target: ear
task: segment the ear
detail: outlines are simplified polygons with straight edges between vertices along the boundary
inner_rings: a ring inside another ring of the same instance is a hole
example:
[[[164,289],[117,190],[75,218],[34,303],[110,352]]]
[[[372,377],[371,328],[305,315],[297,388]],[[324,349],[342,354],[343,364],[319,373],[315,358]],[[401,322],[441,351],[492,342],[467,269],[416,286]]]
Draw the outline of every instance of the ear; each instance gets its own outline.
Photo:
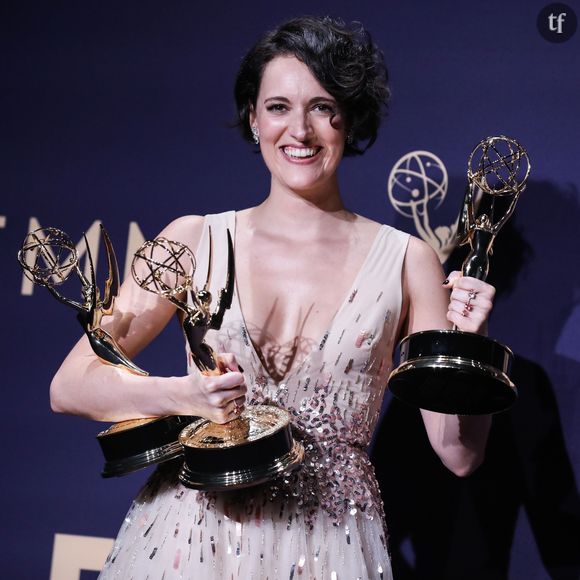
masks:
[[[249,120],[250,128],[255,125],[256,121],[256,113],[253,105],[251,104],[250,103],[249,110]]]

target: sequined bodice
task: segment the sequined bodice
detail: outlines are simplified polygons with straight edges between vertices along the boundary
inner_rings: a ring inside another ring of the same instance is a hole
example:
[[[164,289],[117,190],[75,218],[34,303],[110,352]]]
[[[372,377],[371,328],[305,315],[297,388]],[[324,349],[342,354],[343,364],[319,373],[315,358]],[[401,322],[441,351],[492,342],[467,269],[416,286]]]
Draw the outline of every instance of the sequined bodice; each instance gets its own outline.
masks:
[[[245,372],[249,403],[270,403],[286,408],[291,412],[296,436],[304,441],[306,458],[302,468],[290,476],[268,485],[267,494],[271,497],[294,497],[305,513],[314,516],[318,508],[323,508],[338,522],[345,512],[355,513],[361,511],[371,518],[381,512],[379,494],[373,470],[366,452],[378,419],[387,379],[392,365],[392,355],[402,304],[401,273],[408,236],[388,226],[382,225],[352,286],[321,340],[281,382],[277,382],[268,375],[252,344],[236,291],[231,309],[226,313],[221,330],[208,332],[207,341],[216,351],[233,353]],[[226,265],[226,227],[235,238],[235,212],[206,216],[206,226],[212,226],[213,249],[212,293],[214,297],[225,279]],[[196,254],[198,261],[195,282],[201,288],[207,271],[208,239],[206,227]],[[190,361],[190,372],[196,371]]]

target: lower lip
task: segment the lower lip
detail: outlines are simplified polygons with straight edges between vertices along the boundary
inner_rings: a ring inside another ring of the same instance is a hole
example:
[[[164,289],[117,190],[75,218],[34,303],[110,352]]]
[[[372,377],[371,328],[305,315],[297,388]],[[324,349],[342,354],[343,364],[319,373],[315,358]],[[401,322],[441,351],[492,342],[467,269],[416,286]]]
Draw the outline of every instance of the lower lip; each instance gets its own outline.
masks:
[[[306,164],[310,164],[316,162],[318,157],[319,157],[322,150],[318,150],[313,156],[309,157],[292,157],[285,153],[284,149],[280,149],[281,152],[284,159],[292,163],[301,165]]]

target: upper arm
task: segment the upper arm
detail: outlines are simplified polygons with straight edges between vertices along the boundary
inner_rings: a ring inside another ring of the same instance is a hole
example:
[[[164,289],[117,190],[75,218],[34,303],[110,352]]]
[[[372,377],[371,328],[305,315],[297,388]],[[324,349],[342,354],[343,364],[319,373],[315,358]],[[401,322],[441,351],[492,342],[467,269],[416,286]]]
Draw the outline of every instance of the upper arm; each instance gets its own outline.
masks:
[[[449,303],[449,290],[443,287],[444,274],[440,263],[434,251],[425,243],[415,238],[411,238],[405,260],[403,273],[404,295],[407,302],[406,335],[426,330],[447,329],[452,325],[447,319]],[[462,419],[432,411],[421,409],[421,413],[430,443],[445,465],[458,475],[466,475],[481,461],[489,427],[489,417]]]
[[[138,285],[131,276],[124,281],[116,298],[112,315],[104,317],[102,321],[102,327],[113,336],[121,347],[130,358],[134,357],[158,335],[175,313],[176,307],[167,299],[145,290]],[[163,237],[169,240],[181,242],[195,252],[202,234],[204,219],[200,216],[186,216],[177,219],[172,222],[161,231],[158,237]],[[75,347],[69,356],[82,355],[91,355],[92,351],[87,339],[83,337]]]
[[[449,291],[442,286],[445,276],[441,265],[435,252],[429,245],[415,237],[411,237],[409,243],[403,267],[403,292],[407,315],[405,319],[404,334],[410,334],[424,330],[451,328],[446,316],[449,300]]]

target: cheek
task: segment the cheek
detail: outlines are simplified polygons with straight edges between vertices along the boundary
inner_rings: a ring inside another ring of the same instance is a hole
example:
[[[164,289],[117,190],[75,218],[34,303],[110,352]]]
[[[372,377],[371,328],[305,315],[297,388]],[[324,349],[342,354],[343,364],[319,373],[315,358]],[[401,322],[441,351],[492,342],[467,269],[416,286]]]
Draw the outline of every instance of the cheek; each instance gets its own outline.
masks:
[[[266,140],[271,141],[279,138],[284,131],[286,127],[285,123],[282,119],[270,118],[266,120],[258,121],[258,125],[260,130],[260,138]]]
[[[331,158],[337,162],[341,160],[343,156],[345,144],[345,138],[343,138],[342,134],[335,134],[332,143],[332,153]]]
[[[335,150],[342,150],[346,139],[346,135],[342,128],[342,123],[335,121],[332,126],[329,119],[323,119],[317,125],[316,130],[318,134],[322,139],[324,141]]]

